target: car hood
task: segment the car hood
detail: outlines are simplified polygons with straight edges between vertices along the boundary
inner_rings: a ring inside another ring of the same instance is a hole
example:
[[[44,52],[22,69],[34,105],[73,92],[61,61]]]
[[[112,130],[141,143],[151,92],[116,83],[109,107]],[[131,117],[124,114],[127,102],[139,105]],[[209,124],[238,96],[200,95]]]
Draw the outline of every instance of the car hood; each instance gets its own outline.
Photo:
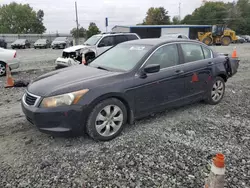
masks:
[[[91,46],[83,45],[75,45],[77,46],[73,46],[65,49],[63,51],[68,53],[77,51],[78,50],[86,48],[89,48]]]
[[[13,42],[12,45],[14,45],[25,44],[25,42]]]
[[[95,68],[83,65],[79,65],[67,68],[66,68],[48,73],[43,75],[32,81],[28,87],[28,91],[33,94],[44,97],[58,95],[71,92],[76,91],[83,89],[90,89],[109,82],[109,78],[116,75],[121,74],[121,73],[102,70]]]

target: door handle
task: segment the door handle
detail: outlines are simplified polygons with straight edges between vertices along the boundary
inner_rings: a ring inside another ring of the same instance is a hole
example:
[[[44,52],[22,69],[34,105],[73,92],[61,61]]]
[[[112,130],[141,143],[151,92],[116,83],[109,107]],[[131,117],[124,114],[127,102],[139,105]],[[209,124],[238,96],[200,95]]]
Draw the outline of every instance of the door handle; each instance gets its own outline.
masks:
[[[183,74],[185,72],[182,70],[176,70],[175,73],[178,74]]]
[[[208,62],[208,65],[213,65],[215,63],[211,62]]]

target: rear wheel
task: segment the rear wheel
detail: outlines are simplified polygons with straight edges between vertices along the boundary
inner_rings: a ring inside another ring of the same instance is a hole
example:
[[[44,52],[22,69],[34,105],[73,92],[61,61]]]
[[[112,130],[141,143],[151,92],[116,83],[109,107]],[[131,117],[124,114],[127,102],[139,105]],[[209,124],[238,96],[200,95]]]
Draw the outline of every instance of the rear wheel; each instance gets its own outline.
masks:
[[[87,123],[86,128],[88,135],[94,139],[95,140],[106,141],[110,140],[114,138],[120,134],[123,128],[123,127],[127,120],[127,111],[124,105],[120,100],[113,98],[111,98],[103,101],[96,105],[93,110],[89,116]]]
[[[0,62],[0,76],[5,76],[6,74],[6,64],[2,62]]]
[[[226,46],[230,45],[231,41],[230,37],[223,37],[221,40],[221,44],[224,46]]]
[[[216,77],[216,79],[214,81],[212,86],[209,91],[207,95],[207,97],[205,101],[209,104],[214,105],[218,104],[222,99],[224,95],[225,91],[225,83],[224,79],[220,77]]]
[[[211,45],[212,43],[212,39],[209,37],[205,37],[207,38],[204,38],[202,42],[207,45]]]

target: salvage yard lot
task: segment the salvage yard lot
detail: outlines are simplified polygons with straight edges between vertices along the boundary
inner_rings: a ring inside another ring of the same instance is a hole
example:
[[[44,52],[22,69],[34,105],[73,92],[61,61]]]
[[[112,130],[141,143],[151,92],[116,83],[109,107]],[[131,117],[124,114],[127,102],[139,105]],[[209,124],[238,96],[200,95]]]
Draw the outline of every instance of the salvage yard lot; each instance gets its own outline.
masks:
[[[161,187],[196,188],[204,186],[204,179],[209,171],[208,166],[215,153],[222,152],[226,157],[226,187],[239,187],[246,188],[250,187],[250,118],[249,110],[250,102],[250,44],[237,45],[237,50],[241,60],[239,72],[226,83],[226,90],[225,97],[219,105],[213,106],[198,103],[158,114],[154,116],[138,121],[133,125],[126,126],[121,136],[109,142],[95,142],[87,137],[71,138],[62,138],[54,137],[41,133],[33,126],[28,123],[21,111],[20,101],[25,88],[3,89],[4,78],[0,78],[0,183],[0,187],[112,187]],[[52,69],[53,61],[61,54],[61,50],[37,50],[30,49],[17,51],[22,63],[20,72],[13,72],[13,78],[32,79]],[[233,46],[222,47],[217,46],[216,51],[232,54]],[[29,70],[40,66],[44,69],[38,70]]]

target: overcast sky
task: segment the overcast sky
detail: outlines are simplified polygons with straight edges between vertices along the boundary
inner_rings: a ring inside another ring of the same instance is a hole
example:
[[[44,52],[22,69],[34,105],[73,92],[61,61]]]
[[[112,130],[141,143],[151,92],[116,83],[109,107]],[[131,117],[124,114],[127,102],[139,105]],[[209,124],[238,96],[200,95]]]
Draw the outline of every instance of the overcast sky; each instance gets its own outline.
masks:
[[[141,23],[144,18],[149,7],[156,7],[163,6],[168,11],[171,17],[175,16],[179,14],[179,2],[181,2],[181,15],[182,19],[186,14],[191,14],[194,10],[196,8],[200,6],[203,0],[78,0],[78,10],[79,24],[87,29],[89,22],[94,21],[102,31],[105,31],[105,17],[109,17],[109,25],[108,30],[111,30],[113,26],[118,25],[134,25],[138,23]],[[16,0],[14,2],[24,3],[28,3],[36,10],[40,9],[44,10],[45,15],[44,19],[44,23],[47,29],[46,33],[54,33],[57,31],[60,33],[68,33],[72,28],[76,26],[75,17],[75,9],[74,4],[75,0]],[[0,0],[0,4],[7,4],[14,1],[14,0]],[[232,1],[234,0],[223,0],[225,2]]]

